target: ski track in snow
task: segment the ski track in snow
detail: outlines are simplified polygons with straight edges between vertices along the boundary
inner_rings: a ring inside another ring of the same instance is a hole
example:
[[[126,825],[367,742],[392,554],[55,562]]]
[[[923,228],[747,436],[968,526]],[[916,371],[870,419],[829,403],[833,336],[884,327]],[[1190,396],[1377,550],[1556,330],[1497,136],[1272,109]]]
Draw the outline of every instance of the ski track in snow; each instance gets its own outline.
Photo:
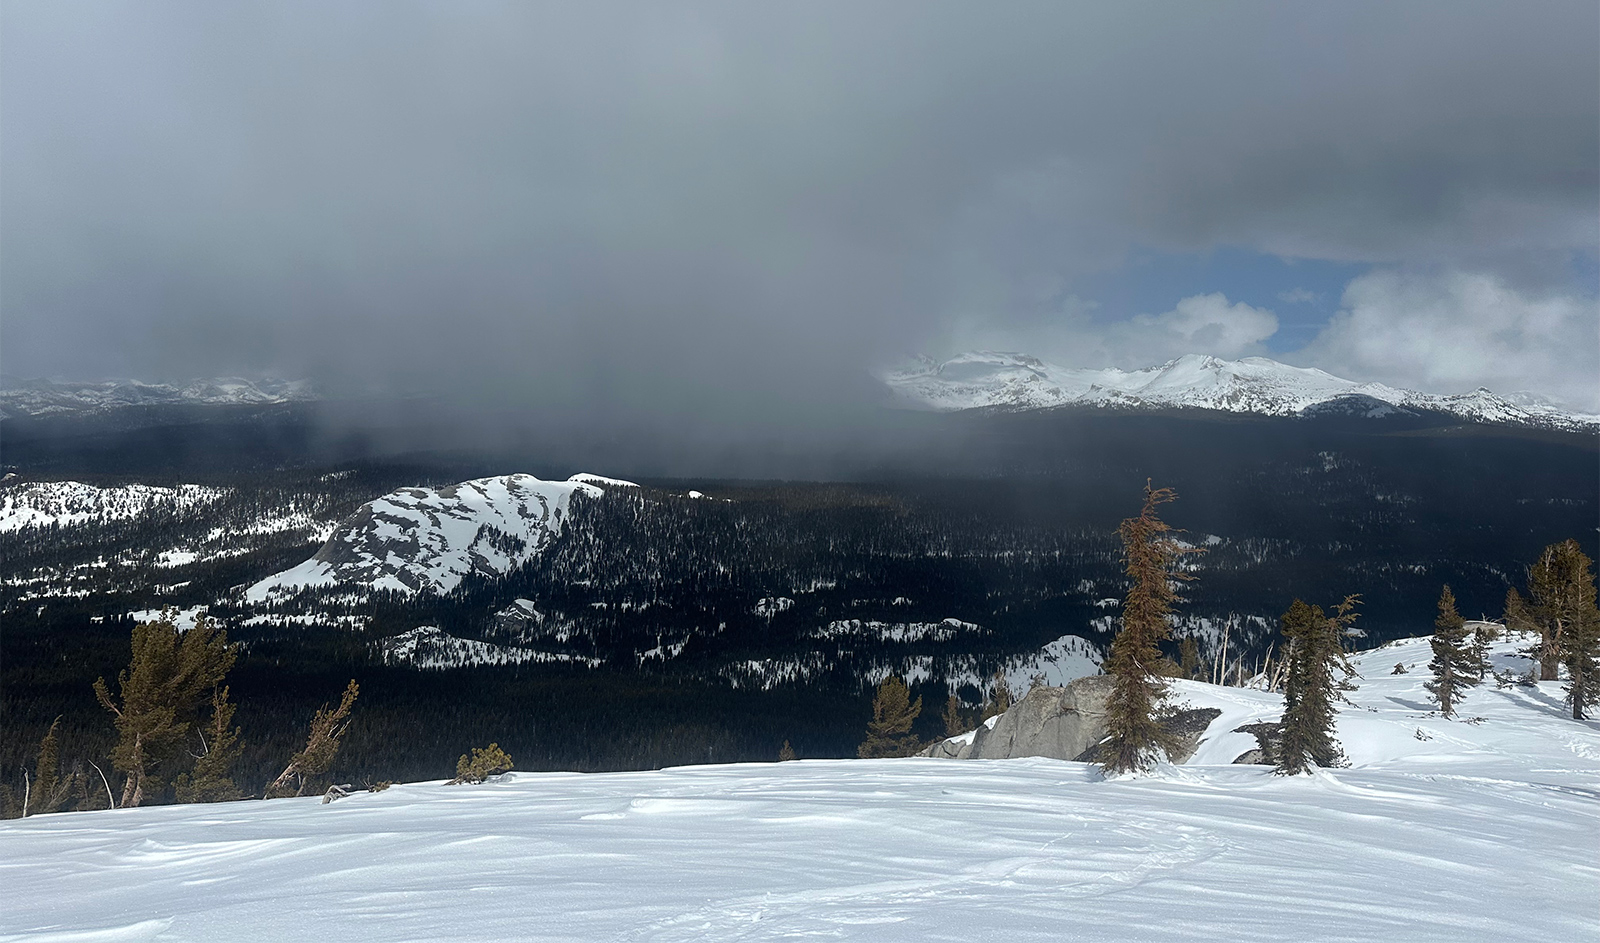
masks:
[[[417,782],[324,805],[314,798],[39,816],[0,824],[0,941],[396,940],[707,941],[791,940],[1422,941],[1599,940],[1600,724],[1561,717],[1558,686],[1472,690],[1457,721],[1433,716],[1418,698],[1427,643],[1409,640],[1355,659],[1365,677],[1338,721],[1353,767],[1285,779],[1262,767],[1227,765],[1253,739],[1231,728],[1282,709],[1276,694],[1182,682],[1175,692],[1190,704],[1224,709],[1192,765],[1163,767],[1150,777],[1104,780],[1088,765],[1038,758],[997,761],[831,760],[693,767],[615,774],[517,773],[475,788]],[[1413,670],[1390,677],[1396,660]]]

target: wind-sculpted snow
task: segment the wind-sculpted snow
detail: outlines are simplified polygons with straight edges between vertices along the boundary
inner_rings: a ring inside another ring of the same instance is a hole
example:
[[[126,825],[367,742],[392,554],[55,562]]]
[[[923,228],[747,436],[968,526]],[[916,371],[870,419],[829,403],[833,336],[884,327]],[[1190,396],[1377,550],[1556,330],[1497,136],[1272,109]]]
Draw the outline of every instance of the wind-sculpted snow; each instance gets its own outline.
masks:
[[[133,484],[102,487],[75,481],[13,483],[0,490],[0,532],[10,532],[32,527],[60,526],[65,527],[133,519],[157,510],[180,512],[216,501],[227,493],[227,489],[191,484],[168,487]]]
[[[1529,393],[1515,393],[1502,397],[1483,388],[1450,397],[1343,379],[1314,368],[1296,367],[1257,357],[1228,361],[1201,355],[1188,355],[1162,365],[1139,370],[1066,368],[1020,354],[975,351],[940,363],[924,359],[914,367],[885,374],[884,381],[904,405],[935,410],[990,408],[1021,410],[1069,406],[1124,408],[1194,408],[1275,416],[1330,415],[1377,417],[1423,411],[1440,412],[1466,420],[1582,431],[1600,431],[1600,417],[1571,411]]]
[[[272,379],[254,381],[238,378],[197,379],[183,386],[147,383],[138,381],[60,382],[37,380],[10,382],[0,390],[0,419],[15,416],[62,416],[100,412],[132,406],[216,405],[262,405],[315,400],[319,395],[310,381],[288,381]]]
[[[1140,778],[1103,780],[1092,765],[1054,760],[811,760],[608,774],[514,773],[481,786],[402,785],[324,805],[314,798],[46,815],[0,824],[0,940],[294,941],[529,940],[751,941],[819,938],[868,941],[1003,940],[1269,941],[1322,940],[1482,943],[1600,940],[1594,909],[1600,878],[1593,851],[1600,834],[1600,725],[1563,718],[1556,684],[1472,691],[1461,720],[1444,722],[1413,697],[1427,642],[1417,639],[1358,659],[1366,678],[1339,719],[1353,767],[1282,778],[1263,767],[1228,764],[1234,744],[1210,740],[1189,763]],[[1267,706],[1265,692],[1185,683],[1179,692],[1232,707],[1209,728],[1215,733]],[[1395,660],[1411,666],[1409,675],[1388,676]]]
[[[472,480],[443,488],[402,488],[366,504],[338,528],[309,561],[250,586],[246,598],[257,603],[289,595],[305,587],[347,585],[412,594],[422,591],[444,593],[456,587],[467,574],[501,575],[539,554],[562,530],[574,495],[599,496],[603,489],[576,476],[564,482],[543,481],[527,474]]]

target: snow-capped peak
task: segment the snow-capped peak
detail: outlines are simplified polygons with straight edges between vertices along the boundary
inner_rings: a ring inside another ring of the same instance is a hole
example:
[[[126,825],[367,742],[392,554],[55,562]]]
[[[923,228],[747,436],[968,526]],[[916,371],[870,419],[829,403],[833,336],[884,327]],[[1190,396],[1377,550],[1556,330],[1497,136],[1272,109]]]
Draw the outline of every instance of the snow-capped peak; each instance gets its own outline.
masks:
[[[982,351],[962,354],[942,362],[920,357],[914,364],[881,377],[902,406],[943,411],[983,408],[1023,410],[1068,406],[1139,408],[1192,408],[1277,416],[1294,416],[1333,411],[1374,416],[1405,411],[1440,411],[1469,421],[1507,423],[1584,431],[1600,430],[1600,416],[1576,413],[1530,393],[1502,397],[1484,388],[1450,397],[1343,379],[1316,368],[1293,366],[1257,356],[1231,361],[1196,353],[1141,370],[1067,368],[1018,353]]]
[[[249,379],[226,377],[198,379],[179,386],[130,380],[66,382],[43,379],[17,380],[6,378],[0,382],[0,417],[25,416],[59,416],[101,412],[131,406],[209,405],[259,405],[316,400],[320,395],[309,380]]]
[[[455,588],[467,574],[502,575],[536,556],[560,533],[571,510],[573,495],[600,497],[605,487],[638,487],[629,483],[592,475],[578,475],[564,482],[544,481],[525,473],[472,480],[440,488],[416,487],[399,489],[366,504],[335,530],[312,559],[250,586],[246,598],[256,603],[292,594],[305,587],[344,585],[409,594],[424,591],[443,593]]]

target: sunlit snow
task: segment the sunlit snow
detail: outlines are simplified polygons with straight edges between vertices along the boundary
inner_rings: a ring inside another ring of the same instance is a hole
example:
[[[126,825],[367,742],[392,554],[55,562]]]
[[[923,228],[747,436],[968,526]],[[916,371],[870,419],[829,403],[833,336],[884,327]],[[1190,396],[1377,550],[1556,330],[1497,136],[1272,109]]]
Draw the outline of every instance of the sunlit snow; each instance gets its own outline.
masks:
[[[621,774],[517,773],[481,786],[404,785],[323,805],[315,798],[37,816],[0,825],[0,941],[600,940],[715,941],[815,938],[873,941],[979,940],[1479,941],[1600,939],[1594,907],[1600,887],[1600,725],[1566,717],[1557,684],[1472,690],[1455,721],[1432,714],[1422,691],[1425,640],[1391,645],[1356,660],[1365,678],[1338,720],[1353,766],[1290,779],[1228,761],[1252,740],[1230,728],[1276,710],[1277,695],[1187,682],[1177,686],[1184,699],[1227,707],[1193,762],[1142,778],[1103,781],[1092,766],[1056,760],[837,760],[694,767]]]

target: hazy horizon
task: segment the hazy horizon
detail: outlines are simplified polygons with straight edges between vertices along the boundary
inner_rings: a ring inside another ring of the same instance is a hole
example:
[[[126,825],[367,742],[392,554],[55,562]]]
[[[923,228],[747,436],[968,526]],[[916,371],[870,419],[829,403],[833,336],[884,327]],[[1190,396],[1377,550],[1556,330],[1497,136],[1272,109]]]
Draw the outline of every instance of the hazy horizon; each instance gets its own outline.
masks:
[[[619,437],[687,430],[710,446],[823,436],[846,442],[883,396],[873,373],[915,355],[1011,349],[1068,366],[1141,368],[1187,353],[1272,359],[1433,393],[1529,390],[1600,412],[1600,90],[1600,12],[1591,4],[1352,4],[1329,8],[1165,3],[975,7],[810,4],[800,7],[597,5],[10,4],[0,14],[0,368],[7,376],[126,377],[159,382],[232,375],[309,378],[333,395],[429,396],[466,425],[514,410],[525,425]]]

